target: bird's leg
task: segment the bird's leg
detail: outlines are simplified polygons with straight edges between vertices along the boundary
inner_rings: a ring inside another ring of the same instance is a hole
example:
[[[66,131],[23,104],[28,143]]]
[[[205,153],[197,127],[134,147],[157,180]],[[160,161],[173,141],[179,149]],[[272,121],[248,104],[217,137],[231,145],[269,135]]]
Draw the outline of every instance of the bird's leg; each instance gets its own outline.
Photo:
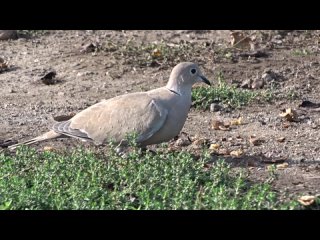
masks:
[[[145,155],[143,154],[146,154],[147,151],[153,154],[154,155],[157,153],[153,150],[149,149],[145,146],[142,147],[140,147],[141,153],[141,154]]]
[[[127,149],[129,147],[128,142],[127,140],[121,140],[120,142],[115,148],[116,153],[120,156],[124,156]]]

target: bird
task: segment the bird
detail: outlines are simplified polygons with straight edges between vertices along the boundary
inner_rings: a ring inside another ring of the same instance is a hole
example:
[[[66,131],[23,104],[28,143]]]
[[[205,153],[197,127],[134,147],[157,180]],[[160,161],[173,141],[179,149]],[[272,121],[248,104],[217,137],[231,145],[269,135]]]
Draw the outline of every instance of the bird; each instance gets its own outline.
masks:
[[[20,143],[9,146],[10,151],[21,145],[28,145],[52,139],[70,137],[79,139],[83,141],[93,142],[96,145],[101,145],[113,142],[118,144],[125,140],[129,133],[136,133],[136,142],[142,149],[149,145],[162,143],[170,140],[178,135],[182,129],[186,121],[192,102],[192,86],[196,83],[200,82],[211,85],[210,81],[202,74],[198,64],[191,62],[181,62],[172,69],[166,86],[143,92],[138,92],[130,93],[103,100],[79,112],[67,121],[57,122],[51,127],[51,130],[37,137]]]

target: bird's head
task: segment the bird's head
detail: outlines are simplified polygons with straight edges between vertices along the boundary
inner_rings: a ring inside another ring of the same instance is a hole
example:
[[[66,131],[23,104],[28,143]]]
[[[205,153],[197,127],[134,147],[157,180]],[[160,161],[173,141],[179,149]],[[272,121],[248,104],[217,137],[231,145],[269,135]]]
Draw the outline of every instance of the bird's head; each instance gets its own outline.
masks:
[[[211,85],[211,84],[207,78],[203,75],[198,65],[194,63],[190,62],[182,62],[175,66],[171,72],[169,81],[166,87],[169,89],[181,94],[184,91],[182,90],[186,90],[190,91],[192,86],[193,85],[198,82],[202,82]]]

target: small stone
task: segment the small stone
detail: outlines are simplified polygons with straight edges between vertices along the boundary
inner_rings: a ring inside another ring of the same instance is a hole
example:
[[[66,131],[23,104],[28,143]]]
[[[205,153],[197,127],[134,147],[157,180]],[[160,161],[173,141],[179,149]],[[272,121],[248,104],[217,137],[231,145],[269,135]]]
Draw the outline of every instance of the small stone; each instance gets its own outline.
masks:
[[[262,79],[267,82],[272,81],[274,79],[272,75],[271,77],[271,74],[267,73],[263,73],[265,74],[262,74]]]
[[[254,89],[258,89],[263,88],[264,84],[264,80],[262,79],[256,78],[253,82],[251,87]]]
[[[54,70],[46,70],[42,77],[40,79],[42,82],[43,83],[47,85],[51,85],[56,83],[57,82],[55,78],[56,74],[56,71]]]
[[[280,137],[276,139],[277,141],[282,143],[283,142],[285,141],[285,137]]]
[[[192,143],[190,138],[189,137],[186,133],[182,132],[177,140],[176,139],[175,146],[181,146],[179,147],[186,146],[187,146],[191,144]]]
[[[85,72],[80,72],[77,74],[77,78],[78,77],[86,76],[94,74],[94,72],[87,71]]]
[[[16,30],[0,30],[0,40],[2,40],[17,39],[18,37],[18,35]]]
[[[215,112],[220,111],[223,107],[221,105],[214,103],[213,102],[210,106],[210,110],[211,112]]]
[[[97,47],[98,48],[97,44],[93,43],[89,43],[85,45],[84,45],[80,51],[82,53],[88,53],[96,51]]]
[[[244,80],[240,86],[242,88],[247,88],[247,89],[251,88],[252,80],[251,79],[247,79],[245,80]]]

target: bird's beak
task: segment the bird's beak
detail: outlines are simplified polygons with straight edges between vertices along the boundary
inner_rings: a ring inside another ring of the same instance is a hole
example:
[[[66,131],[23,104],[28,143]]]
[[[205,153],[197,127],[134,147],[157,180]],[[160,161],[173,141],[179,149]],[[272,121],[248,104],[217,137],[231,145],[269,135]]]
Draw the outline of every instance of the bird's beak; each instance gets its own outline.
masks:
[[[200,76],[201,81],[211,86],[211,85],[210,81],[206,78],[204,76],[200,75],[199,78]]]

